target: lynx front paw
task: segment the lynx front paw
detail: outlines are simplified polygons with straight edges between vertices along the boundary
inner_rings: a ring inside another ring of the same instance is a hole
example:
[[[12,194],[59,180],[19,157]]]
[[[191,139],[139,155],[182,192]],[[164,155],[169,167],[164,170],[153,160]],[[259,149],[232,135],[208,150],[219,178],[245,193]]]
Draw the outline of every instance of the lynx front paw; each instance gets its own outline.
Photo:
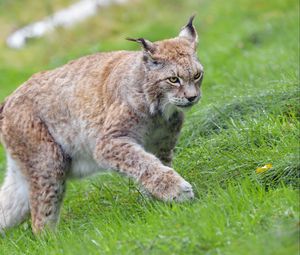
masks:
[[[149,175],[143,176],[142,182],[146,189],[155,197],[162,200],[167,201],[176,201],[180,202],[193,199],[194,195],[191,185],[186,181],[177,173],[171,168],[165,167],[162,171],[155,175]]]
[[[181,202],[181,201],[190,200],[194,198],[194,195],[193,190],[191,184],[186,181],[183,178],[179,186],[179,189],[176,196],[172,198],[175,200]]]

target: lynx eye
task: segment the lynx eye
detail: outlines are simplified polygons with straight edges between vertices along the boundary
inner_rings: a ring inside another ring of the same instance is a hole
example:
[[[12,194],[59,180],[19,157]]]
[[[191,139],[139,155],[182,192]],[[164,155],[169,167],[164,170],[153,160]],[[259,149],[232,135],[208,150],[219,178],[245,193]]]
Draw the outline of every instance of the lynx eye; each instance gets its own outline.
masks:
[[[199,72],[195,74],[194,79],[195,80],[197,80],[201,78],[202,76],[202,72]]]
[[[179,84],[180,82],[179,78],[174,76],[175,77],[172,77],[168,78],[168,81],[173,84]]]

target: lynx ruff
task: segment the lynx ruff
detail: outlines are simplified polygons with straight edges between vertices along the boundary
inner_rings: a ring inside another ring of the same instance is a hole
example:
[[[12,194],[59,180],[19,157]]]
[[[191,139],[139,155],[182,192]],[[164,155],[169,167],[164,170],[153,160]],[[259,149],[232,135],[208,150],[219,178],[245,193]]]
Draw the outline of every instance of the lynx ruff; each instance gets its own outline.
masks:
[[[0,105],[0,138],[7,151],[7,172],[0,193],[0,231],[21,223],[31,213],[33,233],[38,233],[46,227],[54,228],[59,218],[59,212],[65,189],[66,180],[73,177],[82,177],[107,169],[122,173],[134,179],[155,198],[165,201],[182,201],[194,198],[192,186],[171,168],[172,152],[182,126],[184,116],[181,109],[191,106],[198,102],[201,96],[200,87],[203,77],[203,68],[196,56],[198,37],[191,17],[188,23],[175,38],[154,42],[141,38],[128,40],[137,42],[142,46],[142,51],[121,51],[105,53],[99,53],[81,58],[56,69],[35,74],[21,86]]]

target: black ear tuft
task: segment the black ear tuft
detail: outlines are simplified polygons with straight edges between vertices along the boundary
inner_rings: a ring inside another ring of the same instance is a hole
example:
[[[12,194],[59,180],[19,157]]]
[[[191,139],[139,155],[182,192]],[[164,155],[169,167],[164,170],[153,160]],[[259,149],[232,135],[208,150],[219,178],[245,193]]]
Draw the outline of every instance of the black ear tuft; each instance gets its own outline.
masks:
[[[138,39],[130,38],[126,38],[127,40],[139,43],[146,52],[153,54],[155,50],[155,45],[151,42],[143,38],[136,38]]]
[[[195,36],[195,31],[196,33],[194,26],[193,25],[193,21],[195,17],[195,14],[190,17],[188,22],[186,26],[190,31],[193,36]]]
[[[187,39],[196,46],[197,46],[198,41],[198,37],[197,32],[193,24],[193,21],[195,17],[195,14],[190,17],[188,22],[181,30],[179,34],[179,37],[183,37]]]

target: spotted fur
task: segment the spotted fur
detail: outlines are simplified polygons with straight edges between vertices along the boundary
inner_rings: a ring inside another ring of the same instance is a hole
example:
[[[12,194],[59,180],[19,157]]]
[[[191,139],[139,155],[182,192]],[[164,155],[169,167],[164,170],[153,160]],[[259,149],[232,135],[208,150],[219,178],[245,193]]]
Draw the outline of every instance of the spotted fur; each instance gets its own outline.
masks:
[[[192,186],[171,168],[172,153],[182,126],[184,115],[181,109],[197,103],[200,98],[200,87],[203,76],[203,68],[196,56],[197,34],[191,20],[181,31],[178,37],[153,43],[145,39],[130,39],[142,44],[142,51],[121,51],[106,53],[99,53],[81,58],[56,69],[35,74],[11,95],[0,108],[0,136],[7,152],[7,174],[0,191],[0,229],[5,229],[19,223],[31,214],[33,232],[38,233],[46,227],[55,227],[59,217],[59,209],[64,195],[66,179],[73,177],[83,177],[93,173],[110,169],[124,174],[134,179],[156,198],[166,201],[181,201],[193,198]]]

